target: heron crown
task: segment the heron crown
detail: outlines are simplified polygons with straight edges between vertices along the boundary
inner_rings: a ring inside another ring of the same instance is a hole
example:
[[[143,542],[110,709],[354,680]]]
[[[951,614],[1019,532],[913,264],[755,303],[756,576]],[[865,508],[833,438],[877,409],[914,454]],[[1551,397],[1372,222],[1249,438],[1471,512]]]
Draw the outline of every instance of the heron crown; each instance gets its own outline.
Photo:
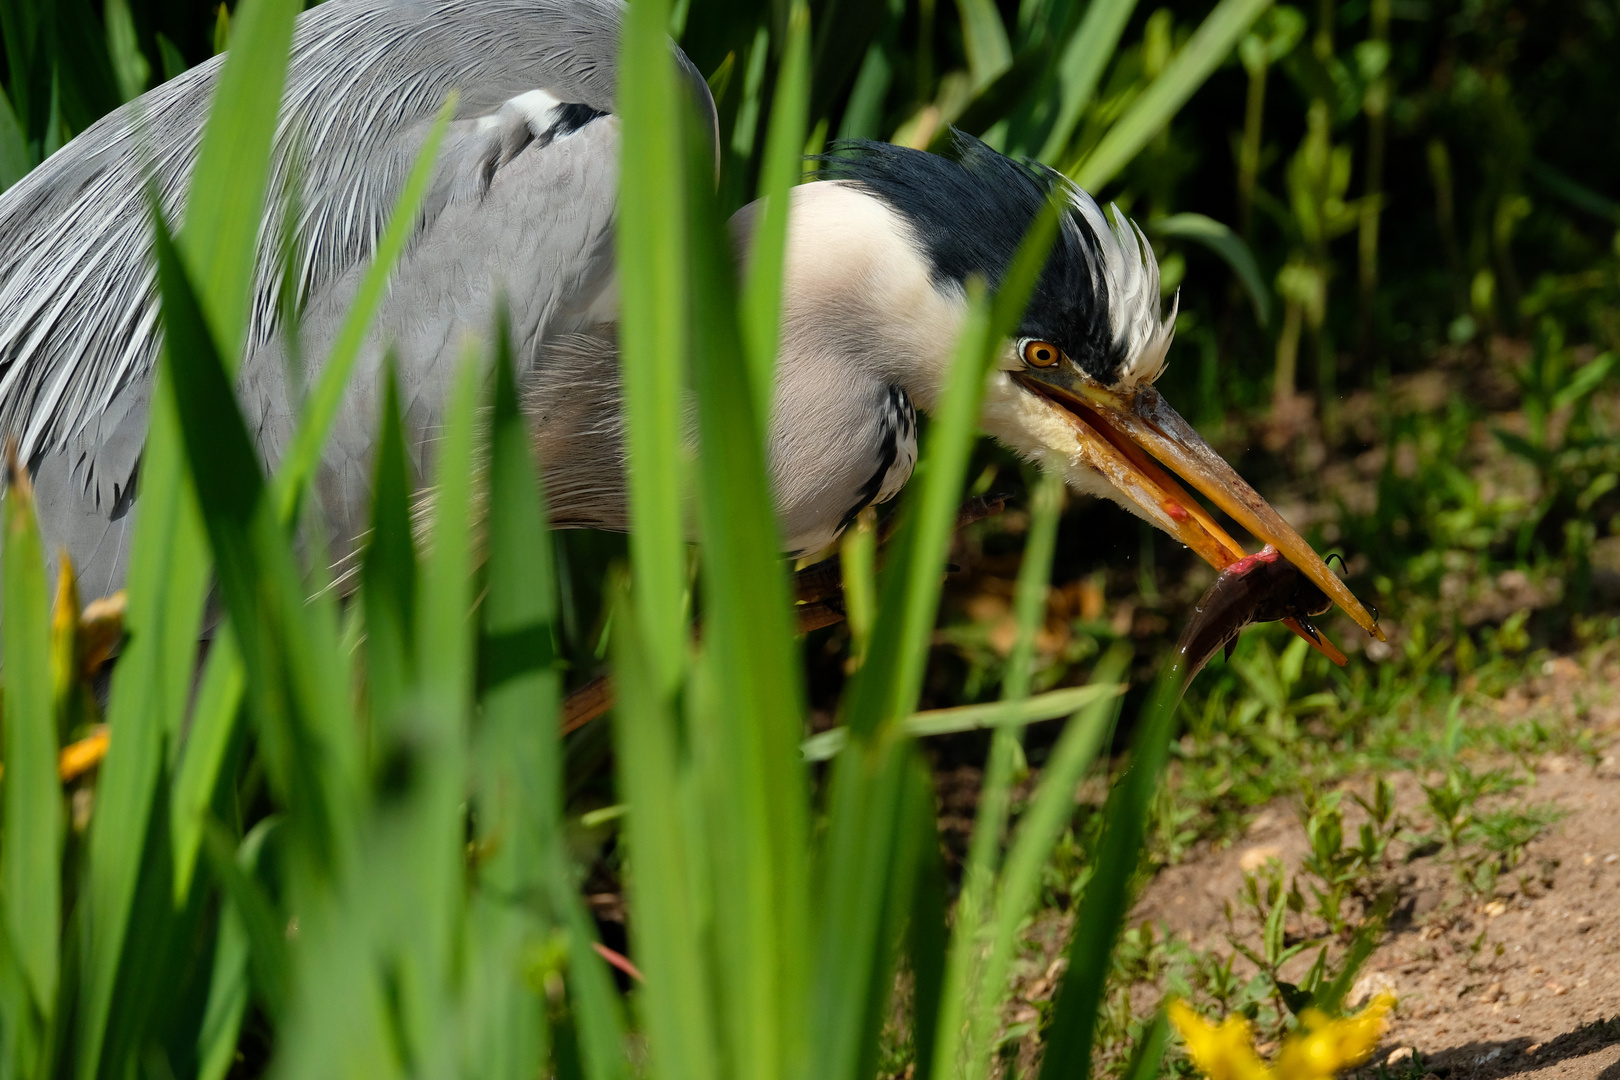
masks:
[[[1049,167],[1004,156],[972,136],[955,131],[944,153],[934,154],[867,140],[840,142],[818,159],[823,179],[845,181],[863,189],[890,206],[908,224],[938,286],[959,288],[975,273],[999,284],[1031,222],[1054,193],[1065,196],[1071,206],[1016,334],[1055,343],[1091,377],[1109,386],[1129,386],[1152,381],[1161,373],[1172,336],[1176,308],[1161,319],[1158,262],[1144,236],[1115,209],[1111,224],[1091,196]]]

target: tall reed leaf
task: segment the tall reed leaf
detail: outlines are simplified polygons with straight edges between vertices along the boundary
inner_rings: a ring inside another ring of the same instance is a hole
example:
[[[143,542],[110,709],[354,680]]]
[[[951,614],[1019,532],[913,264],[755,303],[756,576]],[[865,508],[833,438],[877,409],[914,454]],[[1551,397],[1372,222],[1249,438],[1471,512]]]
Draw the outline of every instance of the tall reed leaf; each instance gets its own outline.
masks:
[[[1251,250],[1242,237],[1228,226],[1205,215],[1194,213],[1179,213],[1151,220],[1148,228],[1157,235],[1190,240],[1199,243],[1220,257],[1233,272],[1249,297],[1260,326],[1268,326],[1271,309],[1271,295]]]
[[[346,313],[276,476],[278,510],[284,520],[292,520],[306,484],[317,468],[322,451],[345,394],[368,329],[385,292],[388,280],[409,239],[415,234],[422,205],[447,126],[455,111],[458,95],[450,93],[429,130],[391,214],[372,261]]]
[[[0,192],[17,182],[28,172],[32,164],[22,127],[5,93],[0,89]]]
[[[468,344],[448,395],[433,477],[433,527],[418,594],[414,696],[385,752],[385,760],[404,756],[409,771],[392,807],[386,790],[379,792],[374,853],[388,855],[388,862],[365,871],[369,882],[389,883],[384,962],[399,965],[399,1015],[416,1061],[448,1060],[453,1053],[455,969],[463,942],[466,824],[462,807],[467,795],[468,751],[474,678],[474,620],[468,616],[474,600],[474,479],[486,475],[478,421],[481,379],[477,345]]]
[[[1095,192],[1114,178],[1154,136],[1161,132],[1195,90],[1201,86],[1228,55],[1272,0],[1221,0],[1161,74],[1136,98],[1124,115],[1113,125],[1094,148],[1070,174],[1084,190]]]
[[[682,750],[673,707],[650,664],[642,639],[645,622],[634,615],[625,581],[614,582],[612,653],[615,685],[619,697],[614,723],[619,792],[631,805],[626,831],[634,869],[627,883],[633,913],[632,946],[648,982],[640,1004],[650,1052],[662,1080],[709,1080],[722,1075],[715,1031],[711,973],[702,946],[710,931],[697,881],[702,869],[696,845],[703,834],[679,768]]]
[[[1104,830],[1095,850],[1093,871],[1080,905],[1068,954],[1069,968],[1057,993],[1040,1080],[1085,1080],[1091,1073],[1094,1032],[1118,934],[1131,903],[1130,888],[1138,865],[1153,800],[1164,769],[1187,674],[1177,653],[1163,670],[1138,721],[1128,767],[1106,801]]]
[[[1010,67],[1013,61],[1012,51],[1000,13],[993,0],[963,0],[958,5],[960,15],[963,44],[967,57],[972,83],[975,89],[986,87]]]
[[[282,97],[295,15],[302,9],[302,0],[243,0],[232,14],[231,48],[220,74],[189,185],[180,244],[211,330],[231,371],[241,352],[270,169],[273,137]]]
[[[759,204],[743,291],[741,318],[755,403],[755,417],[770,417],[774,367],[779,333],[783,269],[791,191],[801,178],[810,89],[809,52],[809,12],[801,0],[791,8],[760,175]]]
[[[269,499],[269,490],[224,368],[178,256],[159,217],[155,225],[171,391],[218,572],[221,595],[230,614],[247,673],[248,701],[255,712],[272,782],[312,862],[307,866],[318,878],[330,875],[352,840],[352,808],[358,769],[346,691],[330,658],[336,653],[335,630],[319,607],[308,606],[286,534]]]
[[[562,825],[563,779],[557,731],[561,682],[556,651],[557,590],[544,500],[516,385],[512,352],[504,318],[498,322],[488,500],[488,572],[481,646],[480,824],[493,850],[481,867],[484,899],[495,911],[488,915],[490,940],[504,946],[493,957],[489,1006],[506,1024],[490,1051],[496,1077],[505,1066],[515,1080],[539,1067],[545,1016],[535,1014],[539,1003],[514,957],[541,944],[536,935],[547,928],[534,914],[549,907],[553,924],[568,934],[569,989],[587,1077],[608,1080],[624,1074],[623,1022],[613,982],[593,945],[597,942],[575,885]]]
[[[411,515],[411,498],[414,488],[403,427],[397,369],[391,354],[384,379],[382,416],[375,451],[371,529],[363,558],[361,599],[366,627],[365,652],[373,754],[385,733],[391,733],[411,689],[416,651],[418,570]]]
[[[99,776],[82,907],[86,924],[76,1066],[79,1080],[97,1075],[143,856],[163,753],[163,740],[179,731],[192,684],[200,617],[209,574],[209,559],[192,483],[187,473],[165,364],[155,378],[142,469],[142,495],[128,568],[129,596],[126,624],[130,642],[114,674],[108,716],[119,732]],[[222,360],[234,367],[246,311],[270,161],[270,147],[284,79],[296,0],[243,0],[236,46],[223,67],[190,185],[185,243],[188,261],[206,283],[204,303],[223,340],[233,344]]]
[[[849,691],[846,717],[852,742],[834,766],[820,894],[815,901],[821,920],[816,944],[818,965],[810,1012],[817,1031],[815,1075],[830,1077],[861,1076],[875,1050],[878,1020],[893,958],[884,945],[883,927],[897,888],[911,889],[913,868],[896,860],[904,821],[905,786],[914,750],[900,728],[920,692],[940,588],[940,571],[947,551],[985,383],[993,358],[1022,312],[1055,235],[1059,210],[1054,202],[1045,209],[1025,236],[993,302],[974,284],[946,386],[902,511],[906,516],[879,585],[881,601],[866,658]]]
[[[621,33],[618,104],[623,146],[636,149],[620,171],[617,236],[621,349],[635,606],[627,615],[640,619],[642,660],[662,695],[674,692],[686,651],[684,600],[686,581],[685,523],[686,457],[682,431],[683,347],[686,337],[685,243],[686,213],[683,185],[671,180],[682,175],[684,110],[666,29],[669,23],[669,0],[636,0],[628,6]]]
[[[1136,0],[1094,0],[1087,8],[1079,27],[1063,47],[1057,65],[1059,90],[1058,111],[1036,156],[1043,162],[1056,167],[1063,157],[1085,108],[1090,104],[1106,66],[1116,53],[1119,40],[1134,10]]]
[[[190,730],[183,748],[170,794],[171,835],[173,848],[175,903],[181,904],[190,891],[193,872],[207,817],[216,797],[216,790],[235,736],[245,688],[245,675],[235,637],[227,620],[216,633],[206,661],[190,722]]]
[[[691,371],[696,400],[700,450],[696,479],[702,562],[703,648],[690,717],[694,761],[707,808],[721,1030],[733,1076],[787,1076],[803,1065],[803,1011],[808,963],[807,784],[799,748],[803,727],[803,697],[780,539],[764,457],[766,418],[763,402],[750,391],[749,361],[740,335],[731,243],[705,167],[703,143],[695,139],[688,158],[692,315]],[[662,812],[634,800],[631,813]],[[785,188],[772,197],[785,204]]]
[[[249,934],[240,905],[228,900],[222,907],[206,1005],[198,1033],[198,1080],[222,1080],[235,1060],[242,1021],[249,1002],[250,982],[249,975],[250,953]],[[244,879],[255,872],[264,843],[280,820],[273,816],[258,823],[244,839],[235,857]],[[260,945],[261,968],[265,960],[265,947]],[[261,970],[260,985],[266,985],[265,973]]]
[[[879,587],[881,603],[873,631],[871,654],[849,693],[848,720],[853,736],[870,737],[883,725],[894,725],[913,710],[921,685],[940,587],[940,569],[945,559],[986,377],[994,356],[1021,315],[1056,234],[1058,207],[1051,203],[1030,228],[992,302],[970,307],[959,337],[947,387],[930,426],[927,444],[907,491],[903,524],[892,545],[896,553],[885,569]]]
[[[1041,876],[1053,850],[1073,816],[1076,787],[1113,732],[1122,698],[1110,695],[1074,715],[1046,762],[1032,803],[1021,818],[996,886],[993,917],[989,924],[989,938],[978,980],[975,1010],[970,1020],[967,1076],[984,1076],[996,1029],[1009,991],[1008,976],[1019,945],[1019,932],[1034,911],[1040,896]],[[1121,644],[1104,656],[1092,673],[1092,686],[1107,686],[1127,676],[1131,651]]]
[[[3,927],[28,984],[42,1030],[49,1031],[56,1007],[61,908],[61,865],[64,829],[63,795],[57,773],[58,738],[50,652],[50,607],[42,548],[33,508],[32,490],[25,472],[13,462],[4,504],[4,540],[0,552],[0,588],[4,588],[0,627],[5,666],[3,744],[5,773],[0,793],[0,903],[3,907]]]
[[[985,1012],[970,984],[971,970],[980,955],[981,923],[987,913],[1010,801],[1010,790],[1017,759],[1021,757],[1022,727],[998,727],[992,739],[960,893],[942,1003],[943,1011],[938,1030],[949,1034],[950,1045],[940,1047],[937,1058],[944,1076],[957,1076],[956,1035],[961,1030],[964,1015],[976,1018]],[[1018,579],[1015,606],[1015,641],[1007,662],[1003,683],[1003,698],[1011,702],[1027,697],[1037,628],[1043,624],[1063,488],[1062,474],[1048,473],[1040,478],[1032,499],[1031,524]],[[981,986],[980,994],[994,991]]]

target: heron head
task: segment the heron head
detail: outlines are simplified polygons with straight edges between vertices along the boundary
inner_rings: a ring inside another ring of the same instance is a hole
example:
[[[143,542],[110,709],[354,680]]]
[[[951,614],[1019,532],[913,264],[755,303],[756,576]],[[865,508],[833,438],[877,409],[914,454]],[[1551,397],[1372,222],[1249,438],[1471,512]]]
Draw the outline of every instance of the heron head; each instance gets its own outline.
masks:
[[[941,295],[961,295],[964,281],[976,274],[998,282],[1033,219],[1053,196],[1065,203],[1056,241],[1016,332],[1005,345],[981,420],[986,432],[1026,457],[1061,473],[1073,489],[1113,500],[1185,544],[1218,570],[1248,555],[1188,489],[1193,489],[1264,544],[1272,545],[1372,635],[1384,637],[1371,616],[1304,539],[1216,453],[1155,389],[1173,337],[1177,301],[1161,305],[1159,269],[1152,249],[1139,229],[1115,211],[1111,221],[1091,197],[1052,169],[1002,156],[977,140],[960,135],[946,157],[868,143],[845,149],[829,159],[828,175],[860,187],[898,213]],[[1335,650],[1301,631],[1312,644],[1343,662]]]

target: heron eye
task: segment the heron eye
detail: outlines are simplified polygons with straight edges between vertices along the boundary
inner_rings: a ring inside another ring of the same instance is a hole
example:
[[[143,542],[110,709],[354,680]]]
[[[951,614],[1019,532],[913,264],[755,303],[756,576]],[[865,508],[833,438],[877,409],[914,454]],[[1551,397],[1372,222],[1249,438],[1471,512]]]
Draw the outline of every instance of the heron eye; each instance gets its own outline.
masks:
[[[1055,365],[1062,358],[1062,351],[1055,345],[1049,342],[1038,340],[1030,340],[1024,344],[1022,352],[1024,361],[1031,366],[1044,368]]]

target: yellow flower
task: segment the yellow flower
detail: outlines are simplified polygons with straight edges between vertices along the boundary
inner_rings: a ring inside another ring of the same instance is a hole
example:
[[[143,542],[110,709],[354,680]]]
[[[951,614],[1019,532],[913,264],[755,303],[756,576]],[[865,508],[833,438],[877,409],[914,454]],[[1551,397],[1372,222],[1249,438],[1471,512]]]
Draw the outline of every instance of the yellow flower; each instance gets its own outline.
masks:
[[[1219,1027],[1206,1023],[1190,1006],[1179,1000],[1171,1000],[1167,1009],[1169,1017],[1183,1037],[1189,1055],[1197,1067],[1211,1080],[1266,1080],[1270,1072],[1253,1050],[1251,1034],[1247,1022],[1237,1015],[1229,1016]]]
[[[1191,1060],[1211,1080],[1329,1080],[1342,1070],[1359,1065],[1369,1057],[1386,1028],[1386,1017],[1395,1004],[1394,996],[1382,993],[1357,1015],[1335,1020],[1312,1008],[1301,1013],[1299,1030],[1286,1039],[1274,1063],[1268,1067],[1255,1053],[1247,1023],[1237,1016],[1230,1017],[1217,1027],[1202,1020],[1193,1009],[1177,999],[1168,1003],[1168,1015],[1184,1038]]]

